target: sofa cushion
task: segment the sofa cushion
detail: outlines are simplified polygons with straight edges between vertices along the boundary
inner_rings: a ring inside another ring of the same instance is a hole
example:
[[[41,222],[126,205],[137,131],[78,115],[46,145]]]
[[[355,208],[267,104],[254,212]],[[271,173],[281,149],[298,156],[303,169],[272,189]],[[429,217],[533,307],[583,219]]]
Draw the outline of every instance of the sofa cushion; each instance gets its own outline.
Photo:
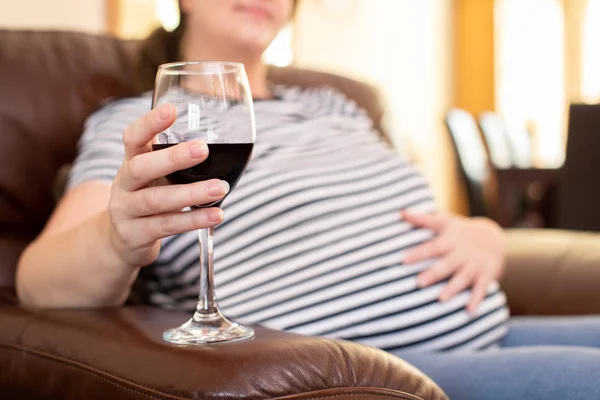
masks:
[[[2,164],[0,171],[0,266],[0,286],[12,285],[14,268],[20,252],[42,229],[54,206],[52,191],[54,177],[59,167],[73,160],[76,153],[76,145],[86,117],[108,97],[117,96],[128,96],[135,93],[132,79],[134,63],[129,51],[116,39],[69,32],[40,32],[0,30],[0,86],[2,90],[0,101],[0,157]]]

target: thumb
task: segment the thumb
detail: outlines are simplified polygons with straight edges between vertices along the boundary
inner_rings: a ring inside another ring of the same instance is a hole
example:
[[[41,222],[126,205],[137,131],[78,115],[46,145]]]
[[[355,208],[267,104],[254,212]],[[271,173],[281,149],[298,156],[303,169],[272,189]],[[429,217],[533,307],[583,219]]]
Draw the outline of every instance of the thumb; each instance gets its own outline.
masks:
[[[445,214],[440,212],[428,213],[421,213],[404,210],[402,210],[401,213],[403,219],[413,225],[417,227],[425,228],[440,232],[445,226],[448,218]]]

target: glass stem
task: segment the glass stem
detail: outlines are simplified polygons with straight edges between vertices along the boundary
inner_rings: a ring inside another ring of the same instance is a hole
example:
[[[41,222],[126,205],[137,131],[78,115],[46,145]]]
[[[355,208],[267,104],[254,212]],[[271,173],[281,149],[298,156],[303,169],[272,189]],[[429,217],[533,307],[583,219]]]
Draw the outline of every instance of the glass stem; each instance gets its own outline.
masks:
[[[198,230],[200,253],[200,290],[199,299],[194,319],[211,319],[219,316],[218,303],[214,292],[213,245],[213,241],[214,227]]]

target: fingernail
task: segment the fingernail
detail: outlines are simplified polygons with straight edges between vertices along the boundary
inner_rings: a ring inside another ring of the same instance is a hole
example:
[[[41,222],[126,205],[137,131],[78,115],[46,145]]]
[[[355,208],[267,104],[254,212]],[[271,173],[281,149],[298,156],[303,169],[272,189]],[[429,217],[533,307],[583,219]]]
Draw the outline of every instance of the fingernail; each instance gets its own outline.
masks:
[[[418,278],[417,280],[417,284],[419,288],[422,288],[426,286],[427,284],[426,280],[423,278]]]
[[[224,217],[224,215],[223,211],[219,208],[214,208],[207,210],[209,211],[208,218],[210,222],[217,223],[222,221]]]
[[[227,194],[229,192],[230,188],[229,182],[222,180],[220,182],[223,188],[224,195],[225,194]]]
[[[166,120],[170,118],[172,114],[172,106],[169,104],[164,104],[166,105],[162,105],[159,109],[159,115],[161,119],[162,120]]]
[[[204,158],[208,152],[208,148],[206,144],[204,142],[200,141],[191,141],[189,145],[189,149],[191,157],[195,159],[197,159]]]
[[[228,193],[228,192],[230,188],[229,184],[225,181],[217,181],[209,184],[209,186],[207,190],[208,195],[212,197],[219,197],[223,196]]]

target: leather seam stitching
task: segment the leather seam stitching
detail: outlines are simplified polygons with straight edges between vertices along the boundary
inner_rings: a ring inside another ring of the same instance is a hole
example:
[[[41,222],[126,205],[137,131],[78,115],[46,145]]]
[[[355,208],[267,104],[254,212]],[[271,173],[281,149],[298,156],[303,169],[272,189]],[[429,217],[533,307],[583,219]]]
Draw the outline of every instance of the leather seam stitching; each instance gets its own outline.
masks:
[[[398,399],[398,398],[406,400],[421,400],[421,398],[403,393],[398,390],[398,395],[385,394],[381,393],[374,393],[370,391],[355,391],[351,392],[336,394],[332,394],[321,396],[313,396],[302,400],[313,400],[320,399],[333,398],[341,396],[351,396],[364,395],[375,396],[385,398]]]
[[[67,367],[79,370],[94,377],[116,386],[152,399],[157,399],[162,400],[166,399],[173,400],[189,400],[189,397],[183,397],[160,392],[159,390],[145,387],[141,384],[101,370],[83,363],[76,361],[31,349],[24,346],[5,344],[0,343],[0,347],[4,347],[10,350],[26,352],[33,356],[43,358],[55,362],[59,362]],[[415,396],[399,391],[397,395],[378,393],[374,393],[370,391],[354,391],[341,394],[309,397],[302,400],[315,400],[339,397],[340,395],[349,396],[366,395],[375,396],[383,398],[410,400],[423,400],[419,397]],[[142,386],[138,389],[126,386],[127,383],[129,385]],[[145,392],[143,390],[159,392],[155,394]],[[302,395],[302,392],[297,394],[292,394],[292,396]],[[116,379],[123,381],[117,383]]]
[[[43,358],[54,362],[61,363],[65,366],[70,368],[77,369],[83,372],[100,379],[106,382],[149,398],[162,400],[166,399],[173,400],[187,400],[190,398],[163,393],[156,389],[145,387],[141,384],[101,370],[76,361],[30,349],[19,345],[0,344],[0,347],[8,348],[9,350],[22,351],[26,352],[33,356]],[[159,392],[155,394],[144,392],[144,390]],[[140,388],[129,387],[125,384],[140,386]],[[116,382],[117,379],[124,382]]]
[[[0,343],[0,347],[2,345],[30,352],[30,353],[49,358],[64,361],[97,371],[100,373],[105,374],[114,378],[122,380],[130,384],[140,386],[146,389],[151,390],[155,390],[162,393],[161,391],[152,387],[147,387],[143,384],[129,379],[120,375],[104,371],[96,367],[81,361],[72,360],[67,358],[58,356],[44,352],[39,350],[28,348],[27,346],[19,344],[15,345],[8,344],[4,344]],[[25,332],[25,328],[24,331],[20,334],[19,339],[19,343]]]

